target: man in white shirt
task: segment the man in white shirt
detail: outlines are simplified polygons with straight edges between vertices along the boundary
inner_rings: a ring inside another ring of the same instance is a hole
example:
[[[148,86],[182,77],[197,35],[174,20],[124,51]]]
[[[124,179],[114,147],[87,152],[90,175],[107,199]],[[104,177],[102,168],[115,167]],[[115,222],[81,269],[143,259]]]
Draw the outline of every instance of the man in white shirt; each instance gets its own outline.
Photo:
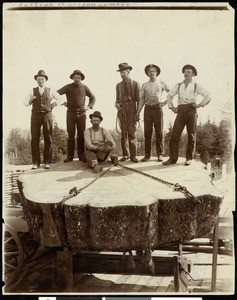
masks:
[[[162,106],[166,105],[167,101],[162,102],[162,94],[164,90],[168,93],[169,91],[169,87],[165,82],[157,80],[157,76],[162,72],[158,66],[153,64],[154,65],[147,65],[145,68],[145,72],[147,76],[149,76],[150,80],[142,85],[142,92],[141,99],[139,103],[136,115],[136,119],[139,120],[139,115],[144,105],[145,105],[144,114],[144,124],[145,146],[145,157],[140,161],[145,162],[149,160],[151,155],[151,141],[152,137],[153,127],[154,125],[156,137],[156,150],[159,163],[162,161],[163,147],[163,111]]]
[[[184,81],[175,85],[169,93],[168,92],[167,98],[168,106],[173,112],[177,114],[173,127],[170,143],[170,157],[167,161],[163,162],[164,165],[168,165],[176,163],[178,159],[179,147],[179,143],[182,132],[186,125],[188,136],[188,143],[186,151],[186,160],[185,165],[191,165],[195,149],[196,137],[196,128],[198,115],[197,114],[197,108],[203,107],[210,102],[211,98],[207,90],[197,83],[193,81],[192,77],[197,75],[197,71],[195,67],[191,65],[185,65],[182,69],[184,76]],[[174,107],[173,102],[173,97],[178,94],[178,107]],[[201,95],[204,99],[198,104],[196,103],[197,95]]]
[[[114,149],[116,145],[114,140],[109,131],[101,127],[100,128],[100,124],[103,119],[99,111],[95,111],[94,113],[89,115],[90,120],[91,118],[92,127],[88,128],[84,131],[85,149],[85,155],[86,161],[89,167],[93,169],[95,173],[102,171],[103,167],[99,166],[99,162],[105,161],[109,155],[110,152]],[[116,162],[118,157],[114,154],[111,158],[112,162]]]
[[[45,86],[45,84],[48,79],[48,77],[42,69],[34,77],[38,84],[38,87],[32,89],[22,103],[26,106],[32,105],[31,124],[31,142],[32,158],[33,164],[32,169],[37,169],[40,165],[41,161],[40,156],[40,149],[39,145],[41,129],[41,126],[43,126],[44,143],[44,159],[45,169],[49,169],[52,158],[52,139],[53,123],[52,110],[57,104],[61,105],[65,102],[60,95],[56,92]],[[53,99],[57,101],[57,103],[52,101]]]

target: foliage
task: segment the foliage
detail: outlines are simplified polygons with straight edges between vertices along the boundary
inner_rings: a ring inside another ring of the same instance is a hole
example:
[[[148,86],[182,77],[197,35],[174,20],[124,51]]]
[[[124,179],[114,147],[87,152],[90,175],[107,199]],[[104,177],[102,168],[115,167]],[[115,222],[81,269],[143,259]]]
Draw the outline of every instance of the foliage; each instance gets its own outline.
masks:
[[[232,154],[231,123],[228,118],[222,120],[218,125],[208,120],[205,124],[198,123],[197,128],[196,153],[200,155],[201,160],[205,163],[209,162],[213,162],[216,158],[220,158],[221,162],[231,164]],[[31,164],[31,156],[30,135],[28,131],[27,135],[23,130],[16,128],[11,130],[6,142],[5,156],[9,158],[9,163],[16,164]],[[53,162],[57,162],[62,161],[64,155],[66,155],[67,141],[67,134],[65,130],[60,128],[57,123],[55,123],[53,133]],[[137,155],[144,155],[144,133],[142,128],[139,128],[136,133],[138,146],[137,149]],[[164,134],[164,155],[169,157],[169,145],[172,129],[172,124],[170,124],[168,130]],[[121,137],[115,128],[111,133],[116,143],[116,148],[113,152],[121,156]],[[184,131],[180,141],[180,148],[179,156],[185,156],[187,141],[187,133]],[[152,154],[156,156],[155,139],[155,133],[153,133],[152,142]],[[44,144],[42,134],[41,136],[40,143],[41,153],[43,153],[43,148]]]

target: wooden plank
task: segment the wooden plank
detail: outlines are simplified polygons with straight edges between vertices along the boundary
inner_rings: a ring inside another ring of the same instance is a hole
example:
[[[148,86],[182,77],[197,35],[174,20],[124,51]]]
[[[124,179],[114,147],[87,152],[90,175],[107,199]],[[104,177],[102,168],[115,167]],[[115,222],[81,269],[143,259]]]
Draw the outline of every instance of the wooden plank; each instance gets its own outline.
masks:
[[[57,285],[59,290],[62,291],[71,291],[73,286],[73,257],[71,253],[69,251],[65,250],[63,251],[57,251]]]

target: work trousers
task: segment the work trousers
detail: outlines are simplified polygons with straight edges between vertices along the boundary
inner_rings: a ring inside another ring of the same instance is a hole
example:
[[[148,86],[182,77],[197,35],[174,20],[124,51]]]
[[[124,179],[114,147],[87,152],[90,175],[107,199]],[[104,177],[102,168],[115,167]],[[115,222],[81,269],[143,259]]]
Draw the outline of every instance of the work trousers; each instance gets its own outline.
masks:
[[[107,142],[107,145],[105,145],[105,151],[93,150],[86,149],[85,151],[85,155],[86,161],[88,166],[91,167],[93,163],[98,162],[102,162],[106,160],[109,155],[110,151],[111,153],[111,148],[112,142],[110,145],[110,142]],[[108,147],[108,149],[106,152],[106,147]]]
[[[120,122],[121,132],[121,140],[122,156],[129,156],[127,148],[128,148],[130,153],[130,157],[135,157],[136,153],[137,143],[135,135],[136,129],[136,123],[135,119],[136,109],[136,103],[133,101],[129,101],[131,102],[123,103],[122,109],[118,111],[118,117]],[[127,147],[127,143],[128,143],[128,147]]]
[[[53,125],[53,121],[52,112],[43,113],[37,112],[32,112],[31,119],[31,142],[32,160],[33,164],[35,164],[40,165],[41,161],[40,154],[40,142],[41,126],[43,126],[44,148],[44,164],[51,163],[52,157],[52,139]]]
[[[162,155],[163,151],[163,112],[162,107],[158,106],[150,106],[146,105],[144,111],[144,126],[145,146],[145,156],[150,157],[151,153],[151,142],[153,130],[153,125],[155,129],[156,145],[157,156]]]
[[[74,155],[75,141],[75,133],[77,129],[77,148],[78,158],[83,158],[84,150],[84,134],[86,123],[86,116],[85,112],[77,111],[72,111],[68,110],[67,113],[67,121],[66,119],[67,125],[68,138],[67,145],[67,156],[69,159],[73,159]]]
[[[184,105],[179,105],[178,108],[178,113],[174,123],[171,135],[170,146],[170,157],[175,163],[178,159],[179,149],[179,144],[181,135],[184,128],[186,125],[188,136],[188,143],[186,151],[186,159],[189,160],[193,158],[195,149],[196,139],[196,128],[198,115],[197,114],[196,108],[193,107],[192,104],[188,104]]]

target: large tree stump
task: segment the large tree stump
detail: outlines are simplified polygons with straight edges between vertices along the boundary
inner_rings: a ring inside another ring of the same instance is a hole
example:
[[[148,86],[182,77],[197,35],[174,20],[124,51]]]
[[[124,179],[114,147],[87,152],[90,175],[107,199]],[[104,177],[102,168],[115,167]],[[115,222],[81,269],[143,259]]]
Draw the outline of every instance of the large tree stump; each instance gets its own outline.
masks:
[[[221,203],[224,195],[211,184],[209,175],[201,162],[194,162],[190,167],[185,167],[182,163],[165,167],[153,161],[135,164],[124,163],[128,166],[174,183],[178,183],[186,187],[199,201],[180,192],[174,191],[168,186],[131,171],[115,166],[100,178],[100,173],[96,174],[82,162],[75,161],[67,164],[55,164],[48,170],[28,171],[19,176],[18,184],[22,198],[24,214],[28,223],[29,227],[35,238],[40,244],[51,247],[68,246],[73,250],[124,251],[132,249],[141,250],[157,248],[168,243],[181,240],[186,241],[195,238],[207,236],[212,230],[216,222]],[[68,195],[69,190],[75,186],[81,188],[96,178],[99,179],[93,183],[79,194],[63,203],[64,197]],[[111,165],[105,163],[104,170]]]

